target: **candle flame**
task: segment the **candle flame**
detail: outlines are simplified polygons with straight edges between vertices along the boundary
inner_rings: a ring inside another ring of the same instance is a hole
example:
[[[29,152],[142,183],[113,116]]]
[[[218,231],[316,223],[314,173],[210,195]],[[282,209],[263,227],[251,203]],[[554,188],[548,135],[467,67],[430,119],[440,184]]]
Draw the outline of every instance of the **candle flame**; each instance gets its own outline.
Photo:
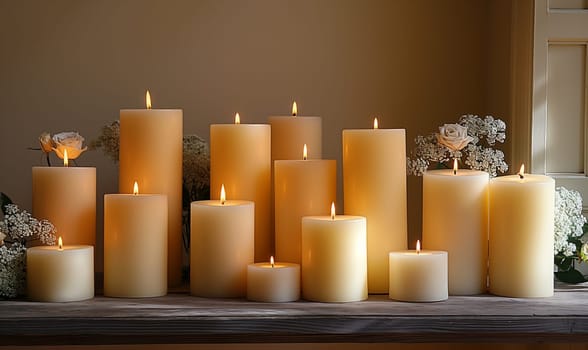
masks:
[[[138,195],[139,194],[139,190],[137,181],[135,181],[133,187],[133,193],[134,195]]]
[[[220,199],[221,205],[224,205],[226,201],[226,194],[224,184],[221,185]]]
[[[63,243],[62,238],[63,237],[59,236],[58,241],[58,250],[61,250],[59,251],[63,250]]]
[[[68,167],[69,161],[68,156],[67,149],[64,149],[63,155],[63,159],[64,167]]]
[[[457,173],[458,167],[458,163],[457,158],[454,158],[453,167],[453,175],[456,175]]]
[[[374,119],[373,128],[376,129],[380,128],[379,127],[378,121],[377,117],[375,118]]]
[[[308,153],[307,146],[308,145],[304,144],[303,149],[303,160],[307,160],[308,156]]]
[[[239,113],[236,113],[235,116],[235,124],[239,124],[241,123],[240,118],[240,117]]]
[[[294,100],[292,107],[292,116],[296,117],[298,112],[297,105],[297,104]]]
[[[152,105],[150,93],[148,89],[146,92],[146,107],[147,109],[151,109],[152,107]]]
[[[420,254],[421,250],[421,247],[420,240],[417,240],[416,247],[416,253],[419,254]]]
[[[518,174],[520,179],[524,179],[524,173],[525,167],[524,169],[524,164],[522,164],[520,168],[520,170]]]
[[[335,218],[336,213],[335,209],[335,205],[333,201],[331,207],[331,219],[334,220]]]
[[[276,267],[275,266],[274,258],[272,255],[270,258],[270,263],[272,268]]]

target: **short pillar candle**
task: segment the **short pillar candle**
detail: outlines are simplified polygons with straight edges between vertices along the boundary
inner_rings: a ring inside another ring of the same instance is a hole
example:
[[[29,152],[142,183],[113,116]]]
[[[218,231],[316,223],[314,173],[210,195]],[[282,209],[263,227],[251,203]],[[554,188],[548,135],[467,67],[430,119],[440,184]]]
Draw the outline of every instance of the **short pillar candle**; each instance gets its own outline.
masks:
[[[289,302],[298,300],[300,296],[300,265],[292,263],[275,262],[271,256],[270,262],[252,264],[248,265],[247,280],[247,299],[254,301],[267,302]]]
[[[448,299],[448,267],[447,252],[441,251],[430,251],[420,250],[420,242],[417,242],[417,249],[413,251],[401,251],[389,253],[389,298],[395,300],[413,302],[429,302],[442,301]]]
[[[366,218],[359,216],[340,215],[336,216],[333,203],[330,216],[308,216],[302,218],[302,295],[305,300],[324,302],[344,302],[359,301],[367,299],[367,251]]]
[[[94,298],[94,251],[93,246],[81,245],[62,245],[60,236],[58,246],[40,246],[28,248],[26,253],[27,267],[27,280],[28,296],[32,301],[51,302],[72,302]]]

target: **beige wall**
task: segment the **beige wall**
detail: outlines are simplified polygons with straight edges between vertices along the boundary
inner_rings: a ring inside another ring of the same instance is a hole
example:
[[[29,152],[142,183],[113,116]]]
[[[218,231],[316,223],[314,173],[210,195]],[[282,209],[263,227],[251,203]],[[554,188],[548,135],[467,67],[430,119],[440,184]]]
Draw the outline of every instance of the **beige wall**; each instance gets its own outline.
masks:
[[[36,138],[43,131],[79,130],[88,140],[96,137],[102,125],[118,117],[119,108],[143,106],[144,89],[151,89],[155,107],[183,107],[185,133],[196,133],[208,139],[208,124],[230,122],[235,112],[240,112],[243,122],[263,123],[269,114],[288,113],[292,99],[298,101],[300,114],[322,115],[324,128],[323,157],[341,160],[341,129],[346,128],[367,128],[376,113],[383,128],[406,128],[408,149],[412,148],[414,136],[434,131],[439,124],[454,121],[463,113],[492,114],[508,119],[509,97],[504,91],[509,76],[510,0],[470,0],[257,0],[253,1],[203,0],[102,0],[0,1],[0,188],[26,209],[31,207],[31,166],[43,164],[41,154],[26,149],[36,145]],[[98,195],[117,191],[117,167],[99,152],[88,152],[79,159],[79,164],[98,166]],[[420,181],[412,177],[409,181],[410,243],[420,234]]]

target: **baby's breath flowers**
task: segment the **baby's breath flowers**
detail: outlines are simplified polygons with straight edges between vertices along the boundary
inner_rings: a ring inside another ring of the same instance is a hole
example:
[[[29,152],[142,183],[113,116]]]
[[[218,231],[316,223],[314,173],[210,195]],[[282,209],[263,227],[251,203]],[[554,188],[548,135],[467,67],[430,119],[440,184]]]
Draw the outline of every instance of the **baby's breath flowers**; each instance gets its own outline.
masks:
[[[56,240],[55,234],[57,229],[47,220],[39,220],[33,217],[27,212],[21,209],[10,201],[4,194],[1,194],[3,205],[4,219],[0,223],[0,297],[6,297],[10,298],[18,296],[24,292],[26,273],[25,267],[26,259],[26,247],[28,242],[37,241],[45,245],[54,245]]]
[[[497,142],[504,143],[506,136],[506,125],[502,120],[489,116],[482,118],[471,114],[461,116],[458,124],[446,124],[439,128],[439,133],[426,136],[418,136],[415,140],[416,147],[412,151],[407,160],[407,170],[408,174],[420,176],[435,163],[437,167],[447,167],[445,163],[453,159],[461,159],[465,157],[463,162],[472,169],[487,171],[493,178],[499,173],[504,173],[508,170],[508,166],[504,160],[504,154],[501,150],[493,148]]]
[[[587,281],[581,273],[575,269],[575,262],[588,261],[588,245],[584,240],[585,229],[587,220],[582,214],[583,207],[581,194],[574,190],[569,190],[564,187],[557,187],[555,196],[554,237],[554,249],[555,263],[558,267],[558,272],[556,272],[556,277],[564,282],[575,283]]]

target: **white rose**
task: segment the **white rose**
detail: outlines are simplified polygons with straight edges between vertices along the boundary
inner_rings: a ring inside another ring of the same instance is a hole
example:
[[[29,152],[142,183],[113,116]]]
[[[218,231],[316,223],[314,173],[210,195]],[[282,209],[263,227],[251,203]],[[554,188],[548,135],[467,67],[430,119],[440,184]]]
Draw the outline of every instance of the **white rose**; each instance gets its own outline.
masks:
[[[41,150],[45,153],[50,153],[52,150],[54,145],[50,134],[46,132],[43,132],[39,137],[39,142],[41,146]]]
[[[82,148],[83,143],[85,139],[80,135],[76,132],[62,132],[53,136],[53,141],[55,145],[53,149],[59,158],[64,159],[64,150],[67,150],[68,159],[76,159],[83,152],[87,150],[87,147]]]
[[[458,151],[462,149],[469,143],[474,139],[467,134],[467,127],[457,124],[445,124],[439,128],[439,132],[437,135],[437,139],[440,144],[445,146],[453,151]]]

